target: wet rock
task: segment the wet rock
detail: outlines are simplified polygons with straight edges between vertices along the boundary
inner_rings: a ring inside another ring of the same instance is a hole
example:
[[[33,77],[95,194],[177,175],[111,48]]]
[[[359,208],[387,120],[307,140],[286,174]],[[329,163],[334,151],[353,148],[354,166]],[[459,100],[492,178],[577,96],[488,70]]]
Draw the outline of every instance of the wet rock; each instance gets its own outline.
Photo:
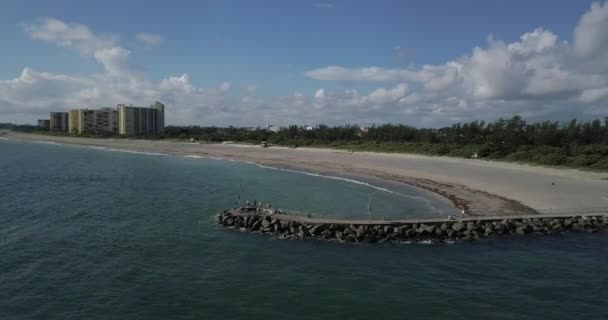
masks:
[[[458,232],[462,231],[465,227],[462,223],[457,222],[452,225],[452,229],[457,232]]]
[[[342,231],[336,231],[335,233],[335,237],[336,239],[341,241],[344,240],[344,236]]]
[[[484,233],[487,235],[491,235],[493,234],[495,229],[493,224],[487,224],[484,229]]]
[[[516,233],[520,235],[525,235],[527,233],[524,226],[518,226],[515,230]]]
[[[466,230],[468,231],[472,231],[477,229],[477,224],[476,226],[475,222],[471,221],[472,222],[467,222],[466,225]]]
[[[434,232],[436,227],[433,225],[429,225],[423,224],[422,223],[421,228],[429,234],[435,233]]]
[[[308,229],[301,225],[298,228],[298,233],[297,233],[300,238],[305,238],[310,236]]]
[[[260,229],[261,225],[261,221],[259,220],[258,220],[254,222],[251,228],[252,232],[253,231]]]
[[[331,238],[332,234],[332,231],[331,231],[327,229],[326,229],[321,232],[321,236],[325,239],[327,239]]]
[[[361,226],[360,227],[356,229],[356,237],[360,239],[365,236],[365,231],[366,231],[364,226],[363,225]]]

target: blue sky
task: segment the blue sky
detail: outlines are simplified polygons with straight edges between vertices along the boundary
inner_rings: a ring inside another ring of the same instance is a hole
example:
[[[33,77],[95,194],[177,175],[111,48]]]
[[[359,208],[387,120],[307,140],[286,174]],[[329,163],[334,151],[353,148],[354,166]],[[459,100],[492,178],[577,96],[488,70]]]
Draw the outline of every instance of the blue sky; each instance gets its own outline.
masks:
[[[595,117],[607,114],[608,78],[601,61],[599,69],[586,67],[590,60],[608,57],[608,7],[601,1],[592,9],[592,1],[269,1],[10,1],[3,1],[0,13],[0,37],[3,41],[0,66],[0,121],[33,122],[50,110],[111,105],[118,103],[148,104],[159,98],[176,112],[168,121],[178,124],[254,125],[277,124],[398,122],[434,126],[475,118],[489,119],[518,113],[531,118]],[[508,45],[523,42],[521,37],[528,33],[531,40],[548,41],[546,46],[528,50]],[[86,28],[88,38],[71,38],[79,28]],[[583,86],[567,86],[580,79],[588,79]],[[66,26],[50,33],[48,29],[60,24]],[[589,24],[582,23],[584,15],[590,13]],[[582,25],[578,38],[574,35],[578,25]],[[148,34],[148,43],[142,40],[141,33]],[[120,48],[102,56],[101,51]],[[409,75],[382,76],[401,72]]]

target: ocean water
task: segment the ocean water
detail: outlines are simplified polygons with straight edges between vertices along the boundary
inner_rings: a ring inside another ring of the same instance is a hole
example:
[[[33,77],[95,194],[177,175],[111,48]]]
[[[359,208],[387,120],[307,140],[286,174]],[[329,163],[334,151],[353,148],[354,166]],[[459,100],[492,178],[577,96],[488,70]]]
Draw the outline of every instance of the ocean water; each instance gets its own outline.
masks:
[[[285,241],[266,236],[221,229],[210,221],[218,211],[232,205],[240,192],[242,199],[270,201],[274,205],[322,216],[366,217],[368,198],[371,193],[374,216],[401,217],[445,214],[446,206],[414,190],[382,191],[386,187],[277,170],[231,161],[140,154],[49,144],[0,140],[0,319],[381,319],[608,319],[608,233],[498,239],[448,245],[350,245],[318,241]]]

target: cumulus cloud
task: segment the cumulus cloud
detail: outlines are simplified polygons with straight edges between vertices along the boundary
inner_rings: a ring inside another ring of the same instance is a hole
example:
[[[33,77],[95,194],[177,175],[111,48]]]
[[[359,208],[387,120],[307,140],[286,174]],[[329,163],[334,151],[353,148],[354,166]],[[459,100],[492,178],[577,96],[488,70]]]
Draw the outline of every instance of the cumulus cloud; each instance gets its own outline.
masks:
[[[24,27],[31,38],[75,50],[99,63],[103,72],[84,76],[57,74],[25,68],[21,74],[12,79],[0,80],[0,114],[4,121],[30,122],[52,110],[65,110],[76,107],[96,107],[125,103],[144,105],[157,100],[165,102],[168,109],[167,122],[174,124],[233,125],[263,125],[271,123],[277,125],[325,123],[329,124],[401,122],[423,126],[434,126],[475,119],[489,119],[516,114],[532,118],[564,119],[574,116],[608,114],[608,4],[595,3],[580,19],[575,27],[572,43],[568,43],[549,30],[538,28],[525,33],[516,41],[510,43],[489,37],[486,44],[473,48],[467,53],[442,64],[402,68],[367,66],[353,68],[335,65],[308,70],[305,76],[318,82],[317,89],[308,92],[298,91],[271,97],[260,97],[254,84],[235,91],[228,80],[209,87],[199,87],[187,71],[158,80],[151,80],[131,62],[131,51],[121,46],[117,37],[96,34],[85,25],[49,18]],[[349,87],[339,90],[327,81],[350,82]]]
[[[524,113],[531,116],[557,114],[583,114],[588,110],[604,110],[608,114],[608,2],[603,4],[594,3],[588,12],[583,15],[575,28],[573,42],[560,41],[557,35],[548,30],[538,28],[522,35],[518,41],[509,44],[489,36],[487,46],[473,48],[469,54],[440,65],[390,69],[379,67],[348,68],[334,65],[308,71],[304,74],[311,79],[326,81],[343,81],[378,82],[412,84],[415,89],[403,91],[403,97],[391,100],[387,90],[379,89],[368,95],[368,101],[383,102],[391,101],[390,106],[394,114],[403,109],[410,114],[422,114],[449,115],[449,119],[456,119],[459,115],[476,114],[486,117],[507,116],[514,113]]]
[[[314,7],[320,9],[331,9],[335,8],[335,5],[333,3],[325,2],[321,2],[313,4]]]
[[[37,23],[25,25],[24,29],[27,34],[34,39],[45,41],[64,47],[75,48],[86,54],[91,54],[97,50],[114,46],[117,40],[116,37],[103,36],[94,34],[86,25],[75,23],[67,23],[54,18],[48,18],[38,21]]]
[[[141,32],[136,35],[136,39],[146,45],[151,46],[157,46],[163,43],[164,41],[164,37],[160,35],[156,34]]]
[[[5,121],[26,122],[33,122],[36,117],[48,117],[48,111],[58,111],[84,107],[95,108],[123,103],[131,103],[137,105],[147,105],[156,100],[166,102],[171,111],[167,115],[167,123],[179,123],[183,124],[200,123],[202,119],[210,114],[220,114],[227,109],[225,101],[229,98],[231,84],[225,81],[212,88],[205,88],[194,85],[189,75],[185,73],[180,76],[170,76],[159,81],[148,80],[139,69],[130,62],[131,51],[120,46],[117,37],[98,35],[82,24],[65,22],[54,18],[48,18],[24,27],[25,32],[33,39],[44,41],[63,47],[75,49],[84,55],[91,57],[102,66],[103,72],[86,76],[74,76],[37,71],[26,67],[17,78],[6,80],[0,80],[0,114]]]

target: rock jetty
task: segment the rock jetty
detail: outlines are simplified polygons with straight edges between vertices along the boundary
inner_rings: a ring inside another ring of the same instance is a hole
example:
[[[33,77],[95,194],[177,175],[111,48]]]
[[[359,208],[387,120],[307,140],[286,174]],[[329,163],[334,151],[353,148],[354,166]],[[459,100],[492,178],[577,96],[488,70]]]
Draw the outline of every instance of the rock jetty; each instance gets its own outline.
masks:
[[[468,241],[491,237],[497,237],[513,235],[543,235],[574,231],[594,233],[608,228],[608,214],[603,213],[579,215],[575,216],[545,215],[498,217],[487,217],[465,218],[457,220],[433,219],[419,219],[387,221],[383,220],[350,220],[318,219],[275,212],[271,214],[235,209],[225,211],[217,216],[217,223],[225,227],[260,233],[271,234],[283,239],[321,239],[352,243],[413,242],[450,242],[460,240]]]

